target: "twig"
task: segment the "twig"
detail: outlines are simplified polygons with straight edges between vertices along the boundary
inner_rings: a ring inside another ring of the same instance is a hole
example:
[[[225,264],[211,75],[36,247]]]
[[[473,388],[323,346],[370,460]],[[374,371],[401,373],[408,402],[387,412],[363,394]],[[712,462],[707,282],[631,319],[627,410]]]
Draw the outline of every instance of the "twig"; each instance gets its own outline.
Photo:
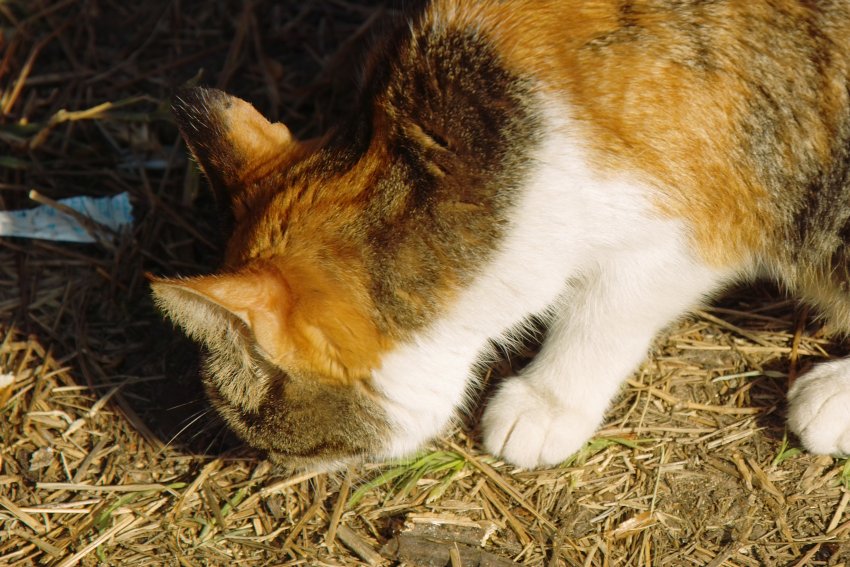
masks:
[[[345,508],[352,481],[352,471],[350,467],[337,495],[337,500],[329,522],[329,526],[324,539],[326,545],[329,549],[333,549],[334,541],[336,537],[340,519]]]
[[[9,512],[34,531],[40,534],[45,531],[45,527],[40,522],[20,508],[3,495],[0,495],[0,505],[6,508]]]
[[[358,557],[370,565],[375,566],[384,563],[384,559],[374,549],[352,530],[344,525],[338,525],[336,537]]]
[[[135,519],[131,514],[122,519],[110,529],[105,531],[98,537],[92,541],[77,553],[69,557],[57,565],[57,567],[71,567],[76,564],[82,559],[102,544],[128,527]]]

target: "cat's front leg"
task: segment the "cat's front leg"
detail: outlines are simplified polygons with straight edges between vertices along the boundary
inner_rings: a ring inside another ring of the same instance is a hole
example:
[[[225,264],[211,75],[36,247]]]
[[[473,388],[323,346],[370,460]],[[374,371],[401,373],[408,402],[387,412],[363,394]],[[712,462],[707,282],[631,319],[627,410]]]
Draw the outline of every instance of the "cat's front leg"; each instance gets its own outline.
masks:
[[[850,455],[850,360],[843,359],[818,365],[795,381],[788,394],[789,404],[788,424],[793,432],[798,435],[806,449],[814,454]]]
[[[514,464],[527,468],[557,464],[581,448],[601,423],[605,412],[620,386],[645,356],[649,345],[658,331],[719,286],[723,275],[689,258],[674,240],[635,250],[618,252],[601,259],[560,305],[540,353],[519,376],[507,380],[489,403],[482,422],[485,448]]]

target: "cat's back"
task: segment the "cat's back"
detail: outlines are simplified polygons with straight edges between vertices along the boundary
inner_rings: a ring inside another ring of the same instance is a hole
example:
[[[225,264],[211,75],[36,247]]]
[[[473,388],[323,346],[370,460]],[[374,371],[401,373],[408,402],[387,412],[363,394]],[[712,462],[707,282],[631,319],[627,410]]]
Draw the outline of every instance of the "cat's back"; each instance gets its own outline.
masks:
[[[759,254],[800,255],[793,243],[822,239],[811,227],[825,225],[840,231],[844,218],[826,217],[827,202],[846,202],[848,197],[846,148],[850,145],[850,103],[847,98],[850,72],[850,3],[779,0],[747,2],[683,0],[525,0],[505,1],[435,0],[420,21],[421,29],[456,28],[470,30],[492,43],[510,71],[529,78],[552,103],[560,106],[582,137],[599,171],[629,171],[656,188],[655,204],[664,215],[688,219],[697,246],[705,260],[717,265],[744,264]]]

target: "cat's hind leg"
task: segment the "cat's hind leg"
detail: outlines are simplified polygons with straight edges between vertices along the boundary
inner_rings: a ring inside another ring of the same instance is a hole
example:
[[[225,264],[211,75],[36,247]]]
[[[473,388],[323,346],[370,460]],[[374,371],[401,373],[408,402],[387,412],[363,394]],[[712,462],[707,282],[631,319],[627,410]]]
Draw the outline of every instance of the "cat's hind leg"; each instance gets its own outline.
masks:
[[[581,282],[564,295],[563,305],[559,305],[540,353],[519,376],[507,379],[489,403],[482,421],[485,448],[512,463],[527,468],[557,464],[582,447],[602,422],[606,410],[622,383],[643,359],[653,338],[663,327],[717,289],[724,280],[724,275],[691,258],[675,237],[631,250],[611,252],[597,262],[595,267],[585,273]]]
[[[850,358],[820,364],[796,380],[788,393],[789,406],[788,423],[792,431],[797,434],[806,450],[816,454],[850,455]]]

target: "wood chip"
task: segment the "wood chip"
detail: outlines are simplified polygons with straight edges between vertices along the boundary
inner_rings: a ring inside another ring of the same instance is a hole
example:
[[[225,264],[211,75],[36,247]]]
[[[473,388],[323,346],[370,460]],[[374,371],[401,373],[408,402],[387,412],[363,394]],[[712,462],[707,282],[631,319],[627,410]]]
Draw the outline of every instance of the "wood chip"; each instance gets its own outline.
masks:
[[[336,537],[359,558],[371,566],[383,565],[386,562],[380,554],[352,530],[346,526],[341,524],[337,529]]]

